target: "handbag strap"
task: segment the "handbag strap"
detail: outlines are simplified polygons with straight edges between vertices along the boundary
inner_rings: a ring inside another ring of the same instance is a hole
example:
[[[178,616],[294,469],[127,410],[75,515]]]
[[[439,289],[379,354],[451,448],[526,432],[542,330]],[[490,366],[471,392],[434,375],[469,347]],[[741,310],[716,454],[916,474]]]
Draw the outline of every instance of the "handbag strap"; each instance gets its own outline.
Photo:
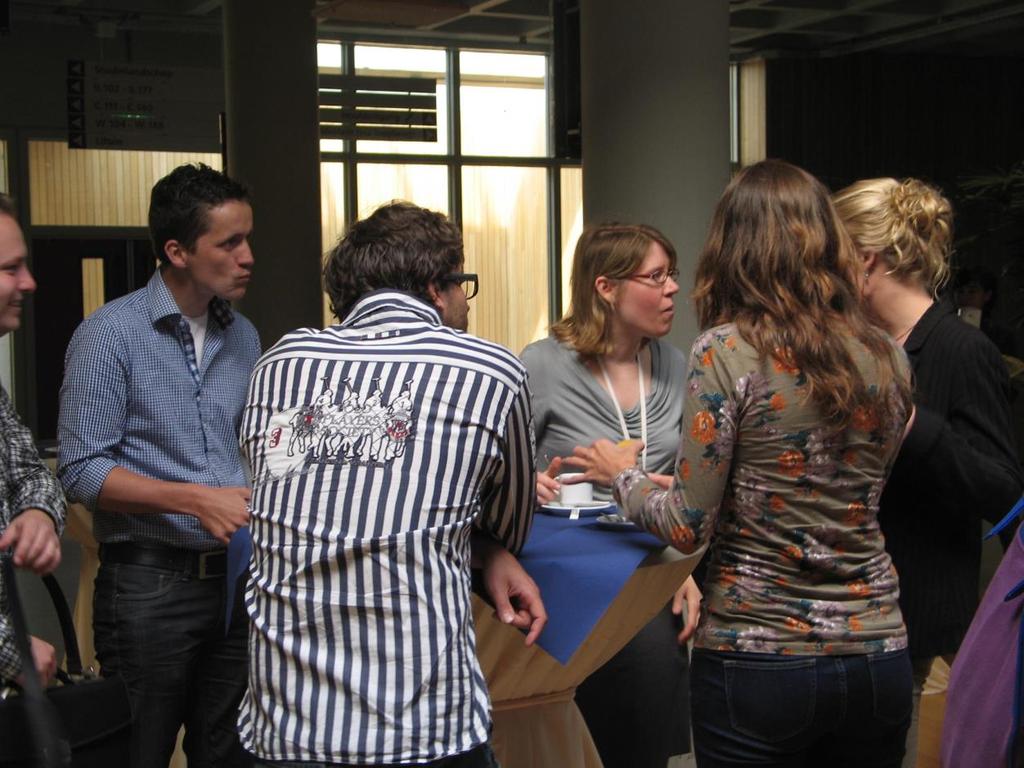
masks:
[[[62,590],[56,578],[52,574],[41,577],[43,582],[49,594],[58,618],[65,648],[65,664],[67,673],[73,677],[82,675],[82,662],[71,612]]]
[[[32,739],[39,751],[39,765],[43,768],[63,768],[71,764],[70,746],[64,735],[64,730],[53,707],[45,697],[40,679],[36,671],[23,610],[12,564],[8,555],[0,552],[0,565],[3,581],[7,588],[8,605],[14,632],[15,643],[21,657],[21,686],[23,691]]]

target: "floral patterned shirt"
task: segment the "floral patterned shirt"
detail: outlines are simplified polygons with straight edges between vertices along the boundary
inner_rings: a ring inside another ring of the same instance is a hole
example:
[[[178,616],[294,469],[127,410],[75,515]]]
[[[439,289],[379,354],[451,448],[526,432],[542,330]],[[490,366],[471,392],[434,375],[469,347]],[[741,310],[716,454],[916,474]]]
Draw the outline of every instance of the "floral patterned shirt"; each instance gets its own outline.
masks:
[[[638,469],[626,470],[615,479],[615,493],[624,514],[687,554],[711,542],[702,613],[695,640],[696,647],[734,651],[812,655],[860,654],[905,648],[906,634],[898,604],[898,581],[876,519],[880,494],[900,443],[907,416],[893,391],[878,394],[877,406],[858,408],[846,429],[829,427],[808,395],[807,379],[781,356],[763,360],[732,323],[702,333],[692,347],[683,417],[684,426],[672,489],[662,492]],[[848,347],[868,386],[878,393],[878,372],[870,353],[853,339]],[[910,376],[905,357],[901,353],[901,375]],[[882,417],[896,411],[898,419]]]

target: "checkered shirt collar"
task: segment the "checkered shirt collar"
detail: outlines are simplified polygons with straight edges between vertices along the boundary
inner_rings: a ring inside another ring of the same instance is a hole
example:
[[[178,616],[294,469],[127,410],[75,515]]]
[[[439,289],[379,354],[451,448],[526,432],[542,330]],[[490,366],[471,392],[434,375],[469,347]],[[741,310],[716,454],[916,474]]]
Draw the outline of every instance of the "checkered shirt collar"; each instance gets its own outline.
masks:
[[[173,296],[170,292],[162,278],[162,273],[159,269],[151,278],[147,285],[147,289],[151,319],[154,325],[170,317],[174,320],[183,315]],[[218,297],[214,297],[210,302],[208,308],[210,315],[222,329],[227,327],[234,321],[234,314],[229,303]]]

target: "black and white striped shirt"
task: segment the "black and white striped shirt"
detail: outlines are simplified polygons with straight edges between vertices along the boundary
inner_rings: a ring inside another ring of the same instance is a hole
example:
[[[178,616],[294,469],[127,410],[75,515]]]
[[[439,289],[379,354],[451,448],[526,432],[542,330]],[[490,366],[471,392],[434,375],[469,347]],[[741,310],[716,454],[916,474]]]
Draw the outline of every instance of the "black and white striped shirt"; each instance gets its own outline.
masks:
[[[530,527],[534,489],[534,444],[526,372],[515,356],[500,346],[443,326],[434,308],[407,294],[390,291],[365,295],[340,325],[323,330],[303,329],[287,335],[256,364],[244,413],[240,440],[253,472],[252,563],[246,604],[252,621],[250,686],[240,709],[242,744],[262,759],[356,763],[424,762],[468,751],[487,740],[490,724],[489,699],[476,656],[470,604],[470,533],[474,525],[517,552]]]

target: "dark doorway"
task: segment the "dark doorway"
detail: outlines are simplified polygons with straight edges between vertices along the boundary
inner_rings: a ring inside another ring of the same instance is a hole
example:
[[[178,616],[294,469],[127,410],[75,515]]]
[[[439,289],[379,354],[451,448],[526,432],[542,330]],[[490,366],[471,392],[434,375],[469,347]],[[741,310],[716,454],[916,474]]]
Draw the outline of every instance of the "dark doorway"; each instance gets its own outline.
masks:
[[[38,412],[37,440],[56,439],[60,387],[63,377],[65,351],[73,333],[83,318],[83,263],[90,259],[101,260],[103,272],[101,301],[106,302],[144,286],[155,270],[155,260],[150,242],[144,239],[32,239],[32,270],[38,286],[34,299],[35,315],[36,398]]]

